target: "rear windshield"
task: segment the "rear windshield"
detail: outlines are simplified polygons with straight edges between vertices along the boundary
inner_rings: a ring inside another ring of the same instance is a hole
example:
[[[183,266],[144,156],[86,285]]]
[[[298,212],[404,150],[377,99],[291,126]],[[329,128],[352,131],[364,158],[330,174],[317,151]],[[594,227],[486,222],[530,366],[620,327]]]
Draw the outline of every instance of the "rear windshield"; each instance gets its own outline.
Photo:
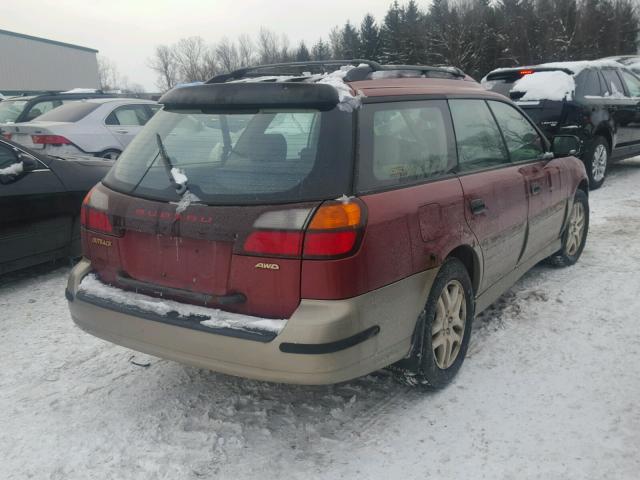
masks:
[[[181,169],[186,176],[189,190],[203,202],[209,204],[230,204],[285,203],[335,198],[352,192],[353,140],[352,115],[335,109],[327,112],[309,110],[287,111],[274,110],[246,113],[219,114],[196,111],[159,111],[126,149],[103,182],[108,186],[121,192],[158,200],[175,201],[179,199],[171,183],[159,148],[158,135],[174,168]]]
[[[77,102],[72,102],[54,109],[42,115],[37,118],[38,121],[74,122],[79,121],[98,108],[101,104],[79,101]]]
[[[513,71],[490,75],[483,83],[485,89],[502,94],[514,100],[529,101],[551,100],[556,101],[569,100],[573,99],[576,88],[574,76],[566,73],[560,69],[550,71],[535,71],[523,75],[517,71]]]
[[[21,113],[28,102],[27,100],[6,100],[0,103],[0,123],[4,123],[15,122],[15,121]]]

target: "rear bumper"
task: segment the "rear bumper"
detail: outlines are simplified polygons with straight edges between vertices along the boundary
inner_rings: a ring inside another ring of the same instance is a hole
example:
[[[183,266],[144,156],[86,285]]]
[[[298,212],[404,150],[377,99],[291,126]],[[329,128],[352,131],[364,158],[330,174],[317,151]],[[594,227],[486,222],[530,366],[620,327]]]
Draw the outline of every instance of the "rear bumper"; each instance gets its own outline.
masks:
[[[328,384],[344,381],[370,373],[405,357],[409,352],[416,319],[423,306],[436,273],[435,269],[420,273],[374,291],[347,300],[303,300],[282,331],[274,338],[248,338],[223,332],[204,331],[169,321],[160,321],[111,305],[101,304],[78,294],[78,285],[91,270],[91,263],[84,258],[71,272],[67,288],[70,312],[75,323],[86,332],[122,346],[197,367],[254,379],[288,383],[313,384]]]

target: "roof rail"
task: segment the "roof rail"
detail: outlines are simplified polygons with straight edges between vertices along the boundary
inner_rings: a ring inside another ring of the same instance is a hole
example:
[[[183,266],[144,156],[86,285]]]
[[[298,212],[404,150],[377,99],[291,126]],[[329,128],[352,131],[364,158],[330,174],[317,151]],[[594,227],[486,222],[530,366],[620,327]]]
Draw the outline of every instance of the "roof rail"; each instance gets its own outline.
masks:
[[[466,74],[456,67],[441,67],[414,65],[382,65],[374,61],[363,59],[347,59],[345,60],[328,60],[269,64],[242,68],[226,74],[217,75],[206,82],[207,84],[222,83],[235,80],[265,76],[276,76],[281,75],[302,76],[306,72],[319,74],[328,73],[336,69],[326,68],[351,65],[356,67],[348,72],[344,81],[366,80],[372,72],[381,71],[413,71],[422,74],[436,73],[464,78]]]

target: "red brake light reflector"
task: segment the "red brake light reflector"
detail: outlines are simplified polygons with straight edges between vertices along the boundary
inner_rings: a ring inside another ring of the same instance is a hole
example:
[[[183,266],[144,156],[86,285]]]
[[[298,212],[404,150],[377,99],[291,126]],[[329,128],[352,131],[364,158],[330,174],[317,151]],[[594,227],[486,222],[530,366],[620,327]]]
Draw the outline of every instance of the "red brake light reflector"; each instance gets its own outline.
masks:
[[[275,231],[262,230],[252,232],[247,238],[244,245],[244,250],[248,253],[266,255],[291,256],[300,256],[302,245],[303,232],[299,231]]]
[[[323,257],[335,256],[345,254],[353,250],[357,240],[357,231],[353,230],[348,231],[328,232],[308,232],[305,237],[304,248],[304,256]]]
[[[71,144],[71,141],[66,138],[66,137],[58,135],[32,135],[32,141],[34,144],[45,145],[66,145]]]

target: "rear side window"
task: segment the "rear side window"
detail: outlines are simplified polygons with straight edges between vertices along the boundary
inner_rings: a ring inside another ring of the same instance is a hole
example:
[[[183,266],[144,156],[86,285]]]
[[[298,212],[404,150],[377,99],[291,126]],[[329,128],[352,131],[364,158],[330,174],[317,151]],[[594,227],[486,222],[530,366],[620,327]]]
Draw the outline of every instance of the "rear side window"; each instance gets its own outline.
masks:
[[[181,169],[188,179],[188,187],[203,203],[239,205],[298,202],[336,198],[352,192],[353,170],[353,138],[352,115],[335,109],[328,112],[310,111],[269,111],[254,113],[217,114],[198,111],[159,111],[127,148],[103,182],[110,187],[122,192],[159,200],[174,201],[179,198],[170,183],[158,145],[159,136],[174,167]]]
[[[618,97],[625,96],[625,91],[621,81],[615,70],[609,69],[603,69],[602,72],[609,95],[614,97]]]
[[[456,166],[455,147],[446,101],[436,100],[365,105],[361,112],[358,187],[360,191],[364,191],[421,181],[443,175],[451,171]]]
[[[520,112],[510,105],[501,102],[489,101],[490,106],[501,130],[509,152],[511,162],[518,162],[539,159],[543,154],[545,150],[542,138],[531,124]]]
[[[116,108],[107,118],[105,122],[108,125],[137,126],[142,126],[146,124],[149,119],[149,114],[143,105],[129,105]]]
[[[620,72],[626,84],[627,88],[631,97],[640,97],[640,79],[634,75],[626,71],[622,70]]]
[[[582,97],[590,97],[588,96],[597,97],[602,96],[603,92],[602,91],[600,79],[596,71],[590,69],[583,72],[577,76],[576,81],[578,85],[578,95]]]
[[[452,115],[458,150],[459,169],[463,172],[483,169],[509,163],[509,160],[500,131],[487,104],[484,100],[468,100],[450,100],[449,103]]]
[[[69,103],[39,117],[38,121],[74,122],[76,122],[86,117],[90,113],[96,110],[101,104],[78,101]]]

